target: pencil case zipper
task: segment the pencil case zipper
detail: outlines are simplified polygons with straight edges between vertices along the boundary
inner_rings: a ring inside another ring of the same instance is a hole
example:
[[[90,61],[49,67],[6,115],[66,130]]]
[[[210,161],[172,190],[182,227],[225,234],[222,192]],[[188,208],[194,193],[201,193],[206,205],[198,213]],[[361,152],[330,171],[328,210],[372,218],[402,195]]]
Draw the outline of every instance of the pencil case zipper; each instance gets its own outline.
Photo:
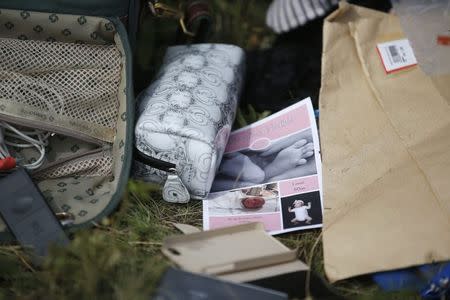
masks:
[[[167,178],[163,185],[162,195],[164,200],[168,202],[177,203],[186,203],[190,200],[190,196],[189,192],[184,184],[181,179],[178,172],[176,164],[152,157],[142,152],[135,147],[134,150],[135,158],[140,162],[146,165],[159,170],[163,171],[167,173]]]

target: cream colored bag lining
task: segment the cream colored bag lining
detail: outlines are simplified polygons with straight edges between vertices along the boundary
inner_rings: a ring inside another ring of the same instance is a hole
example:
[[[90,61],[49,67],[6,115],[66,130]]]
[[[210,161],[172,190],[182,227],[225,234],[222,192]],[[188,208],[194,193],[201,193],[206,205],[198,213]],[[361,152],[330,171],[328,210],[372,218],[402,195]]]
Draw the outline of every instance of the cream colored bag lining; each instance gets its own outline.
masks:
[[[82,42],[88,44],[102,44],[109,43],[109,47],[119,61],[119,65],[116,90],[117,111],[109,122],[114,122],[113,130],[114,134],[111,138],[111,176],[67,176],[60,178],[49,179],[41,181],[38,185],[44,196],[55,211],[67,211],[72,213],[76,216],[75,224],[80,224],[86,222],[95,217],[106,208],[117,188],[117,184],[122,170],[126,129],[126,86],[125,59],[124,49],[120,38],[109,20],[97,17],[80,16],[48,13],[28,12],[9,10],[0,10],[0,38],[6,38],[29,39],[47,41]],[[78,141],[75,139],[67,137],[62,145],[71,145]],[[63,153],[70,152],[70,148],[53,149],[57,156],[59,152]],[[5,230],[5,225],[0,221],[0,231]],[[85,149],[84,145],[80,142],[79,147]],[[2,66],[1,71],[5,71]]]
[[[0,38],[0,103],[3,113],[15,118],[21,118],[50,127],[60,128],[83,136],[87,135],[91,137],[102,141],[111,142],[114,138],[118,112],[117,90],[119,84],[121,63],[120,54],[116,47],[112,45],[94,45]]]

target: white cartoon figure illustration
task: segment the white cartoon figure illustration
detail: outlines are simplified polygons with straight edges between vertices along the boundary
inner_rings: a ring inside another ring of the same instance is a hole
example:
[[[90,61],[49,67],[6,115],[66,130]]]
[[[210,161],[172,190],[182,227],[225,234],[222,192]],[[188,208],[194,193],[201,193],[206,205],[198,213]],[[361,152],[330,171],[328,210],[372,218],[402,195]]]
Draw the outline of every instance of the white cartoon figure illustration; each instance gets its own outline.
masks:
[[[295,217],[290,221],[293,223],[302,222],[306,221],[307,225],[311,223],[312,219],[309,215],[307,210],[311,209],[311,204],[309,201],[307,206],[305,206],[304,201],[300,200],[295,200],[293,203],[293,208],[289,207],[288,206],[288,211],[291,213],[295,213]]]

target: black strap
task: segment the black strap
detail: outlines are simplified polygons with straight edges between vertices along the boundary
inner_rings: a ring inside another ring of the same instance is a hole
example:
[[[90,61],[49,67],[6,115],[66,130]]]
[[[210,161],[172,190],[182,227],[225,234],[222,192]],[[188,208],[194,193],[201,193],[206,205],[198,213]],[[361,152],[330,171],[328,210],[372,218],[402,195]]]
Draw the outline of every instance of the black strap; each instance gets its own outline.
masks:
[[[176,169],[176,165],[172,163],[152,157],[146,154],[134,147],[134,158],[135,160],[153,168],[168,172],[172,169]]]
[[[133,54],[135,50],[137,34],[139,24],[140,12],[142,8],[142,4],[141,1],[137,0],[130,0],[128,13],[127,20],[127,29],[129,40],[130,46],[132,50]]]
[[[51,244],[66,245],[70,242],[65,234],[60,223],[27,173],[23,168],[20,168],[0,179],[0,189],[1,193],[0,200],[0,215],[10,230],[23,247],[32,247],[33,257],[33,263],[38,264],[41,262],[43,257],[47,255]]]

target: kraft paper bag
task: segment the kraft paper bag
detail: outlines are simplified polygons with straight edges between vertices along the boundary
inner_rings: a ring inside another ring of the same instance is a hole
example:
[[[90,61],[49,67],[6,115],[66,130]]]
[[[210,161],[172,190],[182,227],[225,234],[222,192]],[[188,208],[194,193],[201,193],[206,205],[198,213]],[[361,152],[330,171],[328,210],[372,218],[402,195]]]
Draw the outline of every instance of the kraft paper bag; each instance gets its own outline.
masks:
[[[347,4],[341,3],[339,9],[327,18],[324,25],[324,39],[322,63],[322,84],[320,96],[320,131],[323,165],[323,179],[325,206],[323,237],[325,271],[330,280],[335,281],[359,275],[407,267],[450,259],[450,104],[447,75],[431,78],[426,75],[416,66],[387,74],[376,49],[378,43],[405,38],[397,17]]]

